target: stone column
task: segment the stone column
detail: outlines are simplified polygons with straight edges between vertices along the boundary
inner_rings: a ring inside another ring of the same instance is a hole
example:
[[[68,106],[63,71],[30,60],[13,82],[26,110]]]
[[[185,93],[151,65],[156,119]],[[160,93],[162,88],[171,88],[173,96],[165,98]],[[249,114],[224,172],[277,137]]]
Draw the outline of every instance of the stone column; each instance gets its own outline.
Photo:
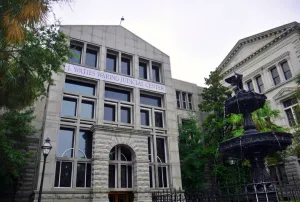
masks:
[[[149,164],[147,160],[145,161],[138,161],[134,163],[134,179],[136,180],[135,183],[135,190],[138,191],[134,193],[134,202],[150,202],[152,201],[152,197],[150,192],[149,169]]]
[[[109,141],[105,139],[105,136],[101,136],[98,131],[95,131],[93,135],[93,157],[92,174],[93,196],[92,202],[108,202],[108,176],[109,156],[109,151],[107,148],[108,142]]]

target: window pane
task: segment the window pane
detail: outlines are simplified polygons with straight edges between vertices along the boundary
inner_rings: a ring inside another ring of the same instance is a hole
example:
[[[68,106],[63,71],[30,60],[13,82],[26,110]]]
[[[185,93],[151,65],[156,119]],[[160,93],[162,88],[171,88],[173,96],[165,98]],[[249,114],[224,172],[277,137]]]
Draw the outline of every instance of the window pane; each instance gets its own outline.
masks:
[[[128,188],[132,188],[132,166],[130,165],[128,165]]]
[[[70,49],[70,53],[71,51],[72,55],[69,59],[69,62],[79,64],[81,63],[81,57],[82,51],[82,47],[80,46],[72,45],[71,43]]]
[[[60,170],[60,166],[61,162],[57,161],[59,162],[56,162],[56,166],[55,177],[55,182],[54,187],[58,187],[59,186],[59,182]]]
[[[76,116],[77,99],[65,97],[64,96],[62,104],[62,108],[61,115],[64,116]]]
[[[105,104],[104,107],[104,120],[109,121],[115,121],[115,106],[113,105]]]
[[[271,69],[271,74],[275,85],[279,84],[280,82],[280,80],[278,72],[276,67],[275,67]]]
[[[260,76],[256,78],[256,80],[259,92],[260,93],[264,92],[264,88],[262,80],[262,77]]]
[[[116,72],[116,56],[114,55],[107,54],[106,61],[106,69],[107,71]]]
[[[152,166],[149,166],[149,173],[150,183],[150,187],[153,188],[153,177],[152,170]]]
[[[176,91],[176,97],[177,103],[177,107],[180,108],[180,92],[178,91]]]
[[[248,81],[250,82],[247,82],[248,90],[250,91],[254,91],[254,89],[252,81]]]
[[[97,61],[97,52],[96,50],[88,49],[86,51],[86,63],[85,61],[86,65],[93,67],[96,67]]]
[[[161,99],[163,98],[154,96],[142,94],[140,96],[140,103],[146,105],[156,106],[157,107],[161,107],[162,103],[161,105]]]
[[[140,62],[139,65],[139,78],[147,79],[147,64],[145,63]]]
[[[159,187],[163,187],[163,174],[162,167],[158,167],[158,183]]]
[[[115,188],[115,176],[116,178],[115,173],[115,165],[109,165],[109,188]]]
[[[156,138],[157,150],[157,161],[160,163],[164,163],[166,162],[165,153],[165,139],[163,138]]]
[[[80,116],[84,118],[92,118],[90,119],[94,118],[94,102],[90,101],[83,100],[81,106],[81,111]]]
[[[167,187],[168,186],[167,179],[167,167],[163,167],[163,183],[164,187]]]
[[[189,110],[190,109],[192,109],[192,94],[188,94]]]
[[[130,59],[124,58],[122,58],[121,61],[121,73],[123,74],[130,75]]]
[[[282,69],[285,76],[285,78],[286,80],[292,77],[292,75],[289,67],[287,61],[286,61],[282,63],[281,62]]]
[[[132,160],[131,157],[131,152],[128,148],[123,146],[119,146],[119,147],[121,150],[121,161],[131,161]]]
[[[295,124],[295,120],[291,109],[287,109],[285,110],[289,124],[289,126],[294,126]]]
[[[131,117],[130,108],[126,107],[121,107],[121,122],[126,123],[131,123]]]
[[[155,127],[161,127],[162,129],[163,125],[163,113],[161,112],[155,112]]]
[[[62,162],[61,165],[61,170],[60,183],[60,187],[69,187],[71,186],[72,172],[72,162]]]
[[[186,93],[182,92],[183,108],[186,109],[187,108],[186,99]]]
[[[127,166],[125,165],[121,165],[121,188],[127,188]]]
[[[151,137],[148,137],[148,158],[150,163],[152,160],[152,150],[151,147],[152,149],[151,142]]]
[[[283,102],[284,107],[286,108],[293,105],[297,104],[297,99],[293,98],[294,99],[289,99]]]
[[[142,110],[140,111],[141,125],[149,126],[150,125],[149,120],[149,111],[147,110]]]
[[[92,155],[92,133],[89,131],[82,131],[82,129],[79,133],[79,137],[78,152],[78,158],[86,158],[91,159]]]
[[[58,135],[58,143],[57,156],[60,157],[67,157],[72,158],[73,156],[73,152],[74,134],[74,130],[72,129],[61,128]]]
[[[159,70],[159,67],[155,66],[152,66],[152,80],[155,82],[160,82],[160,77],[159,72],[160,74]]]
[[[84,163],[78,163],[77,166],[77,174],[76,183],[76,187],[85,187],[85,168],[86,164]]]
[[[130,91],[121,90],[113,88],[105,87],[105,98],[118,100],[130,102]]]
[[[91,164],[89,163],[87,164],[86,179],[86,187],[91,187]]]
[[[81,82],[76,81],[72,80],[66,80],[65,82],[64,89],[65,91],[69,91],[71,92],[83,94],[93,96],[95,95],[95,85]]]

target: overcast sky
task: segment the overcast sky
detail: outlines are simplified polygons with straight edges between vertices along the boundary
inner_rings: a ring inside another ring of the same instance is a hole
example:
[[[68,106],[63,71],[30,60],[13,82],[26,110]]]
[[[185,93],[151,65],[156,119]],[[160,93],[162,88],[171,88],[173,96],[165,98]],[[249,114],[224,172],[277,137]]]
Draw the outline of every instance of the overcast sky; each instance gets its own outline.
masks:
[[[204,84],[204,77],[208,77],[210,71],[214,70],[221,62],[239,39],[285,24],[294,21],[300,22],[300,0],[187,0],[96,0],[74,0],[69,4],[63,4],[54,6],[54,12],[63,24],[102,25],[116,25],[120,23],[120,19],[123,15],[125,20],[121,25],[134,33],[170,56],[171,60],[172,76],[177,79],[188,81],[203,86]]]

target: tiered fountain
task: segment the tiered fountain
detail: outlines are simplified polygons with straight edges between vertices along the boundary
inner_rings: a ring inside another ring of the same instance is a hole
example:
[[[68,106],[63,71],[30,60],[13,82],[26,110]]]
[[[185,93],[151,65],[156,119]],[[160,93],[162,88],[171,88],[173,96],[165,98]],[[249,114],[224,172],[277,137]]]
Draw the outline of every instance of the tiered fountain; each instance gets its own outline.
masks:
[[[242,114],[244,119],[244,133],[242,136],[233,138],[219,144],[219,151],[226,157],[231,157],[249,160],[251,164],[251,182],[254,187],[252,190],[255,192],[254,196],[254,201],[278,201],[277,195],[268,173],[265,167],[265,157],[275,153],[275,152],[285,150],[292,142],[292,135],[288,133],[272,131],[273,132],[258,132],[252,118],[251,113],[256,110],[262,108],[267,98],[265,95],[249,91],[243,90],[242,75],[234,73],[236,74],[231,77],[225,79],[226,82],[237,87],[238,91],[236,95],[226,100],[225,105],[225,110],[226,114],[232,113],[237,114]]]

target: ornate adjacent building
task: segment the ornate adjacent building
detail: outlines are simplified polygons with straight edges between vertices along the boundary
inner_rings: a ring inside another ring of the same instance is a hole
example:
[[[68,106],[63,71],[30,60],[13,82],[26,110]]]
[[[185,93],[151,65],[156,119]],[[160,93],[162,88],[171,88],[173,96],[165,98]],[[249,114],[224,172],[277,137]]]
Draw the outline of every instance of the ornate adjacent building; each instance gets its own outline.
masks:
[[[296,81],[296,77],[300,72],[300,25],[296,21],[288,24],[247,37],[239,40],[218,67],[221,71],[224,77],[228,77],[235,72],[243,74],[244,89],[254,91],[258,93],[264,93],[270,102],[272,109],[277,109],[281,112],[280,118],[274,120],[277,125],[288,128],[296,124],[296,118],[294,115],[294,107],[297,103],[297,100],[293,98],[293,94],[297,87]],[[287,162],[276,165],[269,165],[270,173],[274,180],[287,180],[292,177],[300,177],[300,161],[299,156],[293,156],[288,158]],[[224,85],[228,85],[224,81]],[[232,89],[234,93],[236,89]]]

